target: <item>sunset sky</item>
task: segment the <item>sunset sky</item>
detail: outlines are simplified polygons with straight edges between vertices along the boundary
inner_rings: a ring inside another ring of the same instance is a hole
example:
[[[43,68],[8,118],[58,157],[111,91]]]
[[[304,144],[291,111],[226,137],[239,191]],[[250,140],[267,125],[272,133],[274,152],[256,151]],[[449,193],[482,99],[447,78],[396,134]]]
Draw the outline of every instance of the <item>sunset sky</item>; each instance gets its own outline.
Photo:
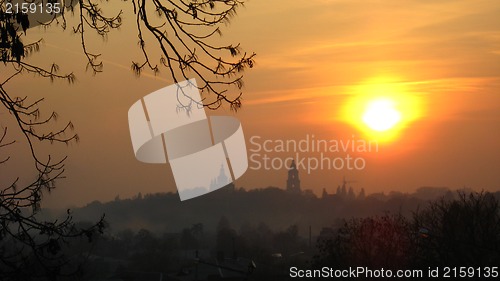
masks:
[[[500,1],[354,0],[249,0],[229,25],[223,28],[222,42],[233,43],[240,42],[245,51],[257,53],[256,66],[245,73],[243,108],[234,114],[227,108],[206,114],[233,115],[241,121],[249,150],[255,147],[249,139],[270,140],[301,140],[307,137],[325,140],[378,140],[378,151],[352,153],[353,157],[362,157],[367,165],[362,170],[330,169],[299,171],[303,189],[311,189],[319,195],[323,188],[333,193],[344,177],[357,182],[351,184],[357,193],[363,187],[367,193],[396,191],[411,192],[422,186],[468,187],[479,190],[500,190],[500,36]],[[165,70],[156,77],[147,72],[137,79],[130,69],[131,61],[141,59],[131,10],[125,12],[123,26],[110,34],[107,41],[92,40],[90,47],[103,54],[105,71],[95,76],[85,70],[86,62],[77,36],[55,27],[46,31],[36,28],[29,31],[25,42],[44,37],[44,44],[40,52],[31,56],[30,61],[46,65],[57,61],[63,72],[75,71],[77,83],[52,82],[26,75],[9,83],[9,90],[35,97],[45,96],[44,109],[57,111],[63,120],[72,120],[82,141],[76,145],[46,147],[60,155],[68,155],[66,178],[58,183],[59,188],[45,197],[44,206],[65,207],[82,205],[94,200],[107,201],[118,195],[122,198],[149,193],[175,191],[175,185],[169,165],[144,164],[136,160],[132,151],[127,116],[129,107],[141,97],[172,83]],[[361,120],[366,104],[379,97],[389,97],[400,114],[400,124],[384,133],[375,134]],[[236,182],[236,186],[252,188],[272,186],[285,187],[287,170],[250,169]],[[13,174],[29,161],[25,154],[17,153],[9,172]],[[267,153],[273,158],[294,157],[295,153]],[[301,157],[320,157],[316,152],[301,153]],[[344,157],[345,153],[327,153],[327,157]]]

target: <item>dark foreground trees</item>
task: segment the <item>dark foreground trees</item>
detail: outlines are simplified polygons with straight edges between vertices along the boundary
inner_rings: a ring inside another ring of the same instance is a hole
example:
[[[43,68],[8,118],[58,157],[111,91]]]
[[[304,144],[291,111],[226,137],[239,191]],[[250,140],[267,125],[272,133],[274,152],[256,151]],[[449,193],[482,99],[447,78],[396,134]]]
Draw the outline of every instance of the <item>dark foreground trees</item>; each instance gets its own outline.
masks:
[[[388,215],[348,220],[337,229],[324,228],[318,240],[318,247],[319,253],[315,258],[315,266],[332,266],[336,268],[346,268],[350,266],[365,266],[377,269],[381,268],[390,269],[409,269],[434,267],[439,266],[468,266],[473,267],[498,266],[500,261],[500,210],[499,201],[490,193],[468,193],[458,193],[458,199],[442,199],[431,203],[426,207],[414,213],[413,217],[409,219],[398,215]]]
[[[315,266],[328,266],[340,269],[359,266],[377,269],[381,268],[390,269],[400,269],[410,267],[414,261],[413,256],[416,248],[414,234],[411,223],[405,218],[399,215],[395,215],[385,214],[387,215],[347,220],[339,229],[328,228],[324,228],[321,232],[317,242],[317,246],[319,253],[315,258],[314,262]]]
[[[500,209],[499,200],[490,193],[458,193],[458,199],[452,200],[440,200],[431,204],[428,208],[416,213],[414,217],[414,226],[419,228],[420,239],[418,240],[419,252],[417,258],[422,265],[445,266],[500,266]]]
[[[63,177],[65,157],[56,158],[46,144],[67,144],[79,141],[79,136],[73,132],[72,122],[56,125],[57,112],[44,112],[40,106],[44,99],[35,99],[27,93],[16,92],[16,79],[22,75],[30,75],[55,81],[62,80],[72,83],[76,80],[74,73],[60,74],[57,64],[33,65],[26,58],[37,53],[43,46],[42,40],[28,42],[25,36],[31,26],[41,25],[47,28],[59,28],[70,30],[80,36],[83,54],[88,58],[88,69],[95,74],[104,70],[100,55],[87,47],[89,33],[104,37],[113,30],[119,28],[122,22],[121,10],[107,16],[101,8],[109,1],[87,0],[54,0],[14,1],[0,0],[0,228],[0,280],[52,279],[79,272],[81,263],[75,258],[68,256],[66,249],[73,239],[89,241],[105,227],[103,218],[94,224],[79,228],[73,221],[69,211],[65,219],[53,221],[40,221],[37,216],[40,211],[42,196],[55,188],[57,180]],[[227,104],[234,109],[241,107],[242,71],[253,66],[253,54],[242,53],[239,45],[218,45],[216,38],[220,33],[220,24],[227,23],[243,3],[237,0],[208,0],[204,1],[186,0],[133,0],[124,2],[134,12],[139,50],[143,55],[143,61],[132,63],[132,69],[138,76],[146,67],[159,75],[163,67],[172,83],[195,77],[208,107],[214,108]],[[31,170],[22,169],[19,173],[11,174],[4,171],[14,171],[16,156],[23,158],[21,162],[31,162]],[[13,155],[11,149],[23,146],[28,156]],[[67,17],[73,17],[77,20],[75,26],[68,26]],[[188,110],[192,103],[182,105]],[[48,59],[56,62],[57,57]],[[10,3],[20,3],[17,7]],[[30,175],[26,179],[20,175]],[[25,10],[23,4],[28,4]]]

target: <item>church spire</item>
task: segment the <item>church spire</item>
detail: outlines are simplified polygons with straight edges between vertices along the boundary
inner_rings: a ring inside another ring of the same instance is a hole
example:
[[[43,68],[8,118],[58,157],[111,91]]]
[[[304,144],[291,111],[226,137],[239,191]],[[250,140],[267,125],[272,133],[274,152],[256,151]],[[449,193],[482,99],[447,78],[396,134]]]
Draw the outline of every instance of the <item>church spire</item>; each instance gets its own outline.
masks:
[[[287,191],[296,193],[300,193],[301,192],[299,174],[294,160],[293,159],[288,172],[287,187]]]

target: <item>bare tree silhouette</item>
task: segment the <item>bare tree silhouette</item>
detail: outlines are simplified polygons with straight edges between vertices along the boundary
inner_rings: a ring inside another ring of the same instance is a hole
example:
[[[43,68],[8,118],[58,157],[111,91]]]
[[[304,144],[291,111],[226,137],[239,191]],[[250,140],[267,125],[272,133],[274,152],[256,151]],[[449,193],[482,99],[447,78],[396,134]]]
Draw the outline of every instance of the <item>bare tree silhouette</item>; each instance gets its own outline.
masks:
[[[216,45],[211,38],[222,33],[219,24],[227,24],[236,13],[237,8],[242,5],[243,1],[231,0],[174,1],[170,0],[166,1],[155,0],[151,1],[139,0],[132,0],[136,16],[139,44],[144,56],[143,63],[133,62],[133,69],[138,75],[145,66],[156,72],[160,70],[158,66],[152,62],[146,45],[146,38],[144,31],[149,31],[157,45],[161,49],[162,55],[159,60],[160,64],[167,68],[175,83],[187,79],[189,75],[194,75],[203,82],[199,87],[202,93],[214,94],[213,97],[203,103],[210,108],[218,108],[225,102],[230,104],[232,109],[238,109],[241,105],[241,91],[234,97],[229,96],[227,90],[229,86],[235,86],[239,92],[243,87],[242,72],[248,67],[253,67],[255,54],[241,53],[240,45]]]
[[[430,202],[428,206],[416,211],[411,218],[406,218],[400,215],[392,215],[388,214],[381,217],[375,216],[349,220],[337,228],[324,228],[318,239],[317,245],[319,252],[314,261],[316,265],[334,265],[339,267],[356,266],[367,266],[375,268],[419,268],[424,269],[430,266],[458,266],[481,267],[497,266],[500,259],[500,207],[498,199],[492,194],[487,192],[475,193],[458,192],[458,199],[448,197]]]
[[[40,51],[42,39],[28,43],[23,42],[30,26],[41,24],[46,28],[58,26],[67,29],[66,17],[73,16],[78,19],[72,31],[80,36],[83,53],[88,61],[87,68],[95,74],[104,70],[99,54],[89,50],[86,43],[87,33],[92,32],[104,37],[111,31],[120,27],[122,22],[122,10],[111,16],[107,16],[100,7],[108,1],[80,0],[49,0],[42,3],[61,3],[60,13],[53,13],[42,22],[38,22],[35,14],[25,13],[19,10],[8,10],[6,4],[11,1],[0,0],[0,57],[2,64],[0,87],[0,167],[9,164],[11,159],[9,148],[13,145],[25,145],[31,156],[35,179],[26,184],[18,177],[7,183],[0,184],[0,280],[28,280],[36,278],[54,279],[58,276],[77,272],[80,266],[72,264],[71,258],[64,255],[64,247],[71,239],[84,237],[90,241],[92,237],[102,231],[105,225],[104,217],[90,227],[80,228],[76,226],[69,211],[63,220],[41,221],[37,218],[43,194],[54,190],[56,180],[63,178],[66,157],[56,158],[40,149],[44,143],[57,144],[68,144],[79,140],[72,123],[68,122],[57,129],[52,126],[59,119],[56,111],[46,115],[40,108],[43,98],[33,100],[27,95],[17,93],[7,85],[21,75],[29,74],[54,81],[63,80],[74,84],[76,76],[72,73],[60,74],[58,65],[54,63],[47,67],[31,64],[24,59],[31,54]],[[215,109],[226,103],[235,110],[241,107],[242,71],[254,65],[254,54],[241,53],[240,45],[217,45],[214,36],[220,34],[220,24],[227,24],[236,13],[236,9],[244,3],[237,0],[191,0],[159,1],[132,0],[130,5],[134,12],[140,49],[143,55],[143,62],[132,62],[132,71],[138,75],[147,67],[158,74],[162,66],[168,69],[168,75],[176,82],[195,76],[200,82],[199,87],[203,95],[205,106]],[[152,50],[146,43],[150,40],[156,43],[151,46],[160,50],[162,54],[155,65],[151,54]],[[231,86],[237,88],[236,94],[230,95]],[[18,138],[10,137],[12,130]],[[188,110],[191,104],[182,105]]]
[[[500,205],[498,200],[490,193],[483,192],[479,193],[471,192],[472,193],[458,192],[458,200],[449,200],[443,199],[433,202],[426,208],[415,213],[414,218],[415,228],[418,228],[421,235],[420,244],[420,260],[427,265],[444,265],[496,266],[500,258]]]
[[[366,266],[374,268],[381,268],[379,267],[399,269],[410,265],[412,261],[412,254],[415,249],[413,241],[414,241],[410,222],[401,215],[393,215],[388,214],[381,216],[377,216],[347,220],[336,230],[329,228],[324,228],[321,233],[317,243],[319,252],[314,261],[319,264],[334,264],[340,268],[351,266]]]
[[[220,26],[229,23],[232,17],[236,16],[237,9],[245,3],[239,0],[132,0],[131,3],[135,17],[138,44],[144,59],[140,62],[132,62],[132,69],[138,76],[146,68],[151,70],[157,75],[162,67],[166,68],[169,76],[176,83],[194,77],[199,81],[199,88],[204,97],[203,105],[211,109],[216,109],[226,103],[230,105],[231,109],[236,110],[241,107],[242,88],[244,84],[242,72],[246,69],[254,66],[255,53],[248,54],[242,51],[240,44],[218,45],[216,38],[222,35]],[[94,73],[101,72],[103,65],[99,54],[89,51],[86,45],[86,34],[89,29],[104,37],[113,29],[119,28],[122,21],[122,10],[115,17],[105,17],[99,5],[95,1],[87,0],[78,0],[78,14],[80,22],[72,31],[80,35],[84,53],[88,60],[88,66]],[[77,9],[73,3],[77,0],[67,0],[67,9],[73,13]],[[154,58],[153,51],[160,50],[161,54],[160,58]],[[62,16],[63,28],[66,27],[65,12]],[[188,111],[191,104],[182,104]],[[51,25],[55,18],[45,25]],[[231,89],[236,94],[231,94]]]

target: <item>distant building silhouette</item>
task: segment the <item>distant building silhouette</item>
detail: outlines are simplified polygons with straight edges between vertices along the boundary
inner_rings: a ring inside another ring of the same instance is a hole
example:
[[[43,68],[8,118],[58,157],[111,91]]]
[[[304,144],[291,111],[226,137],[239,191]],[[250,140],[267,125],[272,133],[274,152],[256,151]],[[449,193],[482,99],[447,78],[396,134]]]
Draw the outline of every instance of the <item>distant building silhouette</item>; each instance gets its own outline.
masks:
[[[292,162],[288,172],[287,187],[287,191],[296,193],[300,193],[301,191],[299,175],[294,159]]]
[[[345,198],[347,195],[347,189],[346,182],[344,179],[341,189],[341,194],[340,194],[342,198]]]
[[[324,199],[333,198],[345,200],[346,199],[353,200],[359,198],[365,199],[365,193],[364,189],[362,189],[359,196],[357,197],[352,186],[349,186],[349,189],[347,184],[351,182],[357,182],[355,181],[347,181],[343,176],[342,185],[338,185],[335,193],[333,194],[329,194],[325,188],[323,188],[322,197],[320,197]]]
[[[348,199],[352,200],[356,199],[356,196],[352,187],[353,186],[350,186],[348,191],[347,196]]]
[[[326,190],[327,189],[323,188],[322,195],[321,199],[322,198],[327,198],[329,195]]]
[[[224,167],[225,166],[221,165],[220,172],[217,178],[212,179],[210,186],[210,190],[215,190],[219,188],[217,187],[221,187],[226,185],[230,183],[229,179],[228,178],[225,174]]]
[[[364,188],[361,188],[361,190],[357,198],[361,200],[364,200],[365,198],[366,197]]]

